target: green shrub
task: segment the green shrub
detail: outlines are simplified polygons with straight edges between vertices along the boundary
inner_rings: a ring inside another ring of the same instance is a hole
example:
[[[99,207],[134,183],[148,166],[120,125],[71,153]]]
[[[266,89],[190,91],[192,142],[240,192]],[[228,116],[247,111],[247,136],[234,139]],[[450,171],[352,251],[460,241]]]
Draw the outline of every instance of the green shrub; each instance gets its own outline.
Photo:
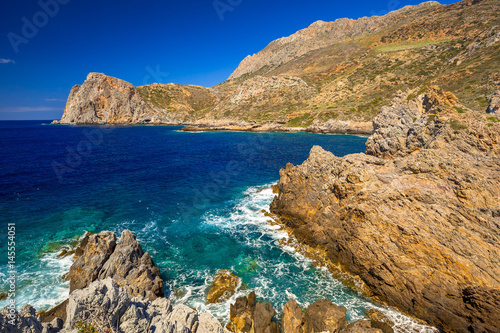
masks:
[[[450,127],[455,130],[462,130],[467,128],[467,126],[463,124],[462,123],[455,119],[451,119],[450,122]]]

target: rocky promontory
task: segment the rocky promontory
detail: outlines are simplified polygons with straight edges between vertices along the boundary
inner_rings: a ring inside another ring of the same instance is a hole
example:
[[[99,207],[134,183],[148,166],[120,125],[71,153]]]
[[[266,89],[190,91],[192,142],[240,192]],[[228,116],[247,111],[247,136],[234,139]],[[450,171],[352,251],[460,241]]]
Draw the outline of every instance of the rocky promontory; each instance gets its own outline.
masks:
[[[374,119],[374,132],[366,144],[366,153],[337,157],[317,146],[312,149],[308,158],[302,165],[294,166],[290,164],[280,172],[279,191],[271,206],[271,211],[279,216],[281,221],[295,236],[298,241],[323,254],[332,267],[357,277],[368,287],[370,296],[378,301],[391,305],[446,332],[497,332],[500,325],[500,161],[500,123],[484,112],[477,112],[463,106],[453,94],[445,92],[436,87],[431,87],[416,97],[414,92],[401,93]]]

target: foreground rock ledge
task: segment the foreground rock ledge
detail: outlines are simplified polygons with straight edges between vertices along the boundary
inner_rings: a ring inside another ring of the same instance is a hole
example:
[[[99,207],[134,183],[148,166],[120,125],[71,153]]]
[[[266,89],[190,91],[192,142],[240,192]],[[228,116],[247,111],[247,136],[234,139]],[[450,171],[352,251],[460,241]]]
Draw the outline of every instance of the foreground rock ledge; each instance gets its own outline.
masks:
[[[375,133],[366,141],[366,154],[355,154],[339,158],[317,146],[311,150],[309,158],[300,166],[287,165],[286,169],[280,171],[279,194],[272,203],[271,210],[291,229],[299,241],[325,251],[329,260],[361,278],[371,290],[374,298],[424,320],[446,332],[497,332],[500,325],[500,196],[500,124],[488,122],[486,113],[469,110],[462,106],[453,94],[443,92],[438,87],[431,87],[428,92],[411,101],[407,93],[398,95],[390,106],[384,108],[374,122]]]

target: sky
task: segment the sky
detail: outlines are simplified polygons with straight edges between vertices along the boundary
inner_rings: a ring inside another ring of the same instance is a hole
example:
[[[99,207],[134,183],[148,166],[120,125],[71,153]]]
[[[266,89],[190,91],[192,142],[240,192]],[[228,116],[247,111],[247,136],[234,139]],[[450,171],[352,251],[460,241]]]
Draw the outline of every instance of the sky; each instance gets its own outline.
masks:
[[[421,0],[366,0],[348,1],[326,0],[162,0],[122,1],[114,0],[2,0],[3,6],[0,16],[0,120],[51,120],[60,118],[72,85],[83,83],[89,72],[100,72],[123,79],[137,86],[156,82],[161,83],[195,84],[210,87],[226,80],[244,57],[256,53],[278,38],[288,36],[318,20],[329,21],[345,17],[356,19],[364,16],[381,15],[404,6],[419,4]],[[439,2],[448,4],[455,1]]]

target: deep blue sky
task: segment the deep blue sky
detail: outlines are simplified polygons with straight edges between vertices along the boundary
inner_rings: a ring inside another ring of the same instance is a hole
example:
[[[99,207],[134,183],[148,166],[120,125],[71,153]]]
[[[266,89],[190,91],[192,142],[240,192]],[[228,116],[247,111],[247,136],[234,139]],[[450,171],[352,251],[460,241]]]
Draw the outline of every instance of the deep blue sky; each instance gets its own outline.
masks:
[[[246,55],[258,52],[274,39],[290,35],[318,20],[331,21],[343,17],[355,18],[380,14],[412,4],[419,4],[420,0],[360,0],[356,1],[304,0],[162,0],[129,1],[107,0],[59,0],[58,12],[51,16],[42,14],[42,8],[38,0],[4,0],[0,17],[0,120],[23,119],[60,119],[68,95],[72,86],[83,82],[89,72],[100,72],[123,79],[137,85],[155,82],[189,84],[212,86],[225,80]],[[23,27],[26,21],[40,25],[35,32]],[[233,10],[220,13],[215,8],[214,3]],[[21,41],[17,39],[17,54],[10,39],[28,37]],[[57,0],[40,0],[44,3],[52,3]],[[55,10],[53,4],[48,10]]]

